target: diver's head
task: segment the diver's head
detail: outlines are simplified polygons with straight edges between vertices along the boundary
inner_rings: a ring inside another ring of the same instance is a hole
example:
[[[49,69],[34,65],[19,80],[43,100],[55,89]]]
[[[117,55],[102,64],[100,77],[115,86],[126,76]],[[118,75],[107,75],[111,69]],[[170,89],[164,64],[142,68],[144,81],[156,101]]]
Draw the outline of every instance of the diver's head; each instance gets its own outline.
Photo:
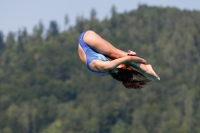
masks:
[[[116,69],[112,70],[111,69],[110,75],[115,79],[121,82],[122,82],[122,83],[126,88],[130,88],[139,89],[143,87],[149,82],[151,81],[146,77],[140,73],[131,68],[129,65],[125,64],[123,64],[119,65]]]

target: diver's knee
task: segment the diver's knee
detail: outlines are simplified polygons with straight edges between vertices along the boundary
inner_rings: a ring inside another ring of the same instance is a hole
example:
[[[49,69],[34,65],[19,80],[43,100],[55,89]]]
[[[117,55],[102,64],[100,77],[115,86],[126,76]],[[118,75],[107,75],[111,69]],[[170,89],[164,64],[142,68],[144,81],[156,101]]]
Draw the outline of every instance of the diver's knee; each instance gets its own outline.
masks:
[[[90,30],[89,30],[85,33],[84,37],[84,41],[87,43],[91,43],[96,41],[97,39],[97,35],[94,31]]]

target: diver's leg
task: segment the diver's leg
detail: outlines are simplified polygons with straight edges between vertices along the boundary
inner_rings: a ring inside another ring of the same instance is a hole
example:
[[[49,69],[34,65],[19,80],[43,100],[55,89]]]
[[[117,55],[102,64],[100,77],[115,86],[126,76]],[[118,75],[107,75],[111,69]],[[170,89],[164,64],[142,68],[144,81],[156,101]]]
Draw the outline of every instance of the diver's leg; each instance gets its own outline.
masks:
[[[110,43],[101,37],[96,33],[93,31],[87,31],[84,36],[84,41],[91,47],[98,52],[103,54],[113,59],[120,58],[126,56],[127,56],[127,52],[121,50],[116,48],[117,47],[115,47]]]
[[[139,69],[139,73],[140,72],[146,76],[152,79],[155,79],[160,80],[160,79],[156,73],[153,69],[151,65],[149,64],[145,64],[133,62],[134,63],[130,63],[130,65],[137,69],[138,71]]]

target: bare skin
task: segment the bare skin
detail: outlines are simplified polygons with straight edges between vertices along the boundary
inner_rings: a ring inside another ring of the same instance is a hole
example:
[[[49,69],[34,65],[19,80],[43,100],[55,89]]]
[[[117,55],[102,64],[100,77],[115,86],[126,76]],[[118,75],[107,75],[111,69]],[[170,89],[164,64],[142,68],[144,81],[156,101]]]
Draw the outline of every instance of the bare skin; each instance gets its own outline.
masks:
[[[110,43],[101,37],[93,31],[87,31],[84,36],[84,41],[92,48],[96,51],[107,56],[112,59],[114,59],[112,61],[108,61],[94,60],[90,63],[90,68],[94,70],[102,71],[111,70],[115,71],[117,67],[119,67],[120,64],[127,63],[138,69],[141,72],[148,77],[149,77],[152,79],[158,79],[159,81],[159,78],[152,68],[153,67],[149,64],[147,64],[145,60],[137,56],[136,57],[136,53],[130,50],[127,52],[120,50],[115,47]],[[86,63],[86,56],[83,50],[79,44],[78,49],[78,53],[81,60],[85,65]]]

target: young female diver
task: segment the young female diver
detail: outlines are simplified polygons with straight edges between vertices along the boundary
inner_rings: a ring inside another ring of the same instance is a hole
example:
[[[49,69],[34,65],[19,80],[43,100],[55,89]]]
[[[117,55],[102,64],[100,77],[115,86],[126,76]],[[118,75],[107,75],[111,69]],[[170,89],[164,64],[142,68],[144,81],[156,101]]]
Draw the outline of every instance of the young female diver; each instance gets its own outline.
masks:
[[[145,60],[139,57],[137,57],[135,52],[131,51],[125,52],[121,50],[116,48],[110,43],[101,37],[96,33],[93,31],[88,30],[82,33],[79,38],[78,53],[81,60],[87,67],[90,71],[96,73],[100,75],[110,75],[117,80],[123,83],[123,85],[127,88],[131,88],[138,89],[143,87],[144,86],[153,79],[155,79],[160,80],[160,79],[157,75],[152,68],[151,64],[147,64]],[[135,71],[133,67],[137,69]],[[111,60],[107,59],[110,58]]]

